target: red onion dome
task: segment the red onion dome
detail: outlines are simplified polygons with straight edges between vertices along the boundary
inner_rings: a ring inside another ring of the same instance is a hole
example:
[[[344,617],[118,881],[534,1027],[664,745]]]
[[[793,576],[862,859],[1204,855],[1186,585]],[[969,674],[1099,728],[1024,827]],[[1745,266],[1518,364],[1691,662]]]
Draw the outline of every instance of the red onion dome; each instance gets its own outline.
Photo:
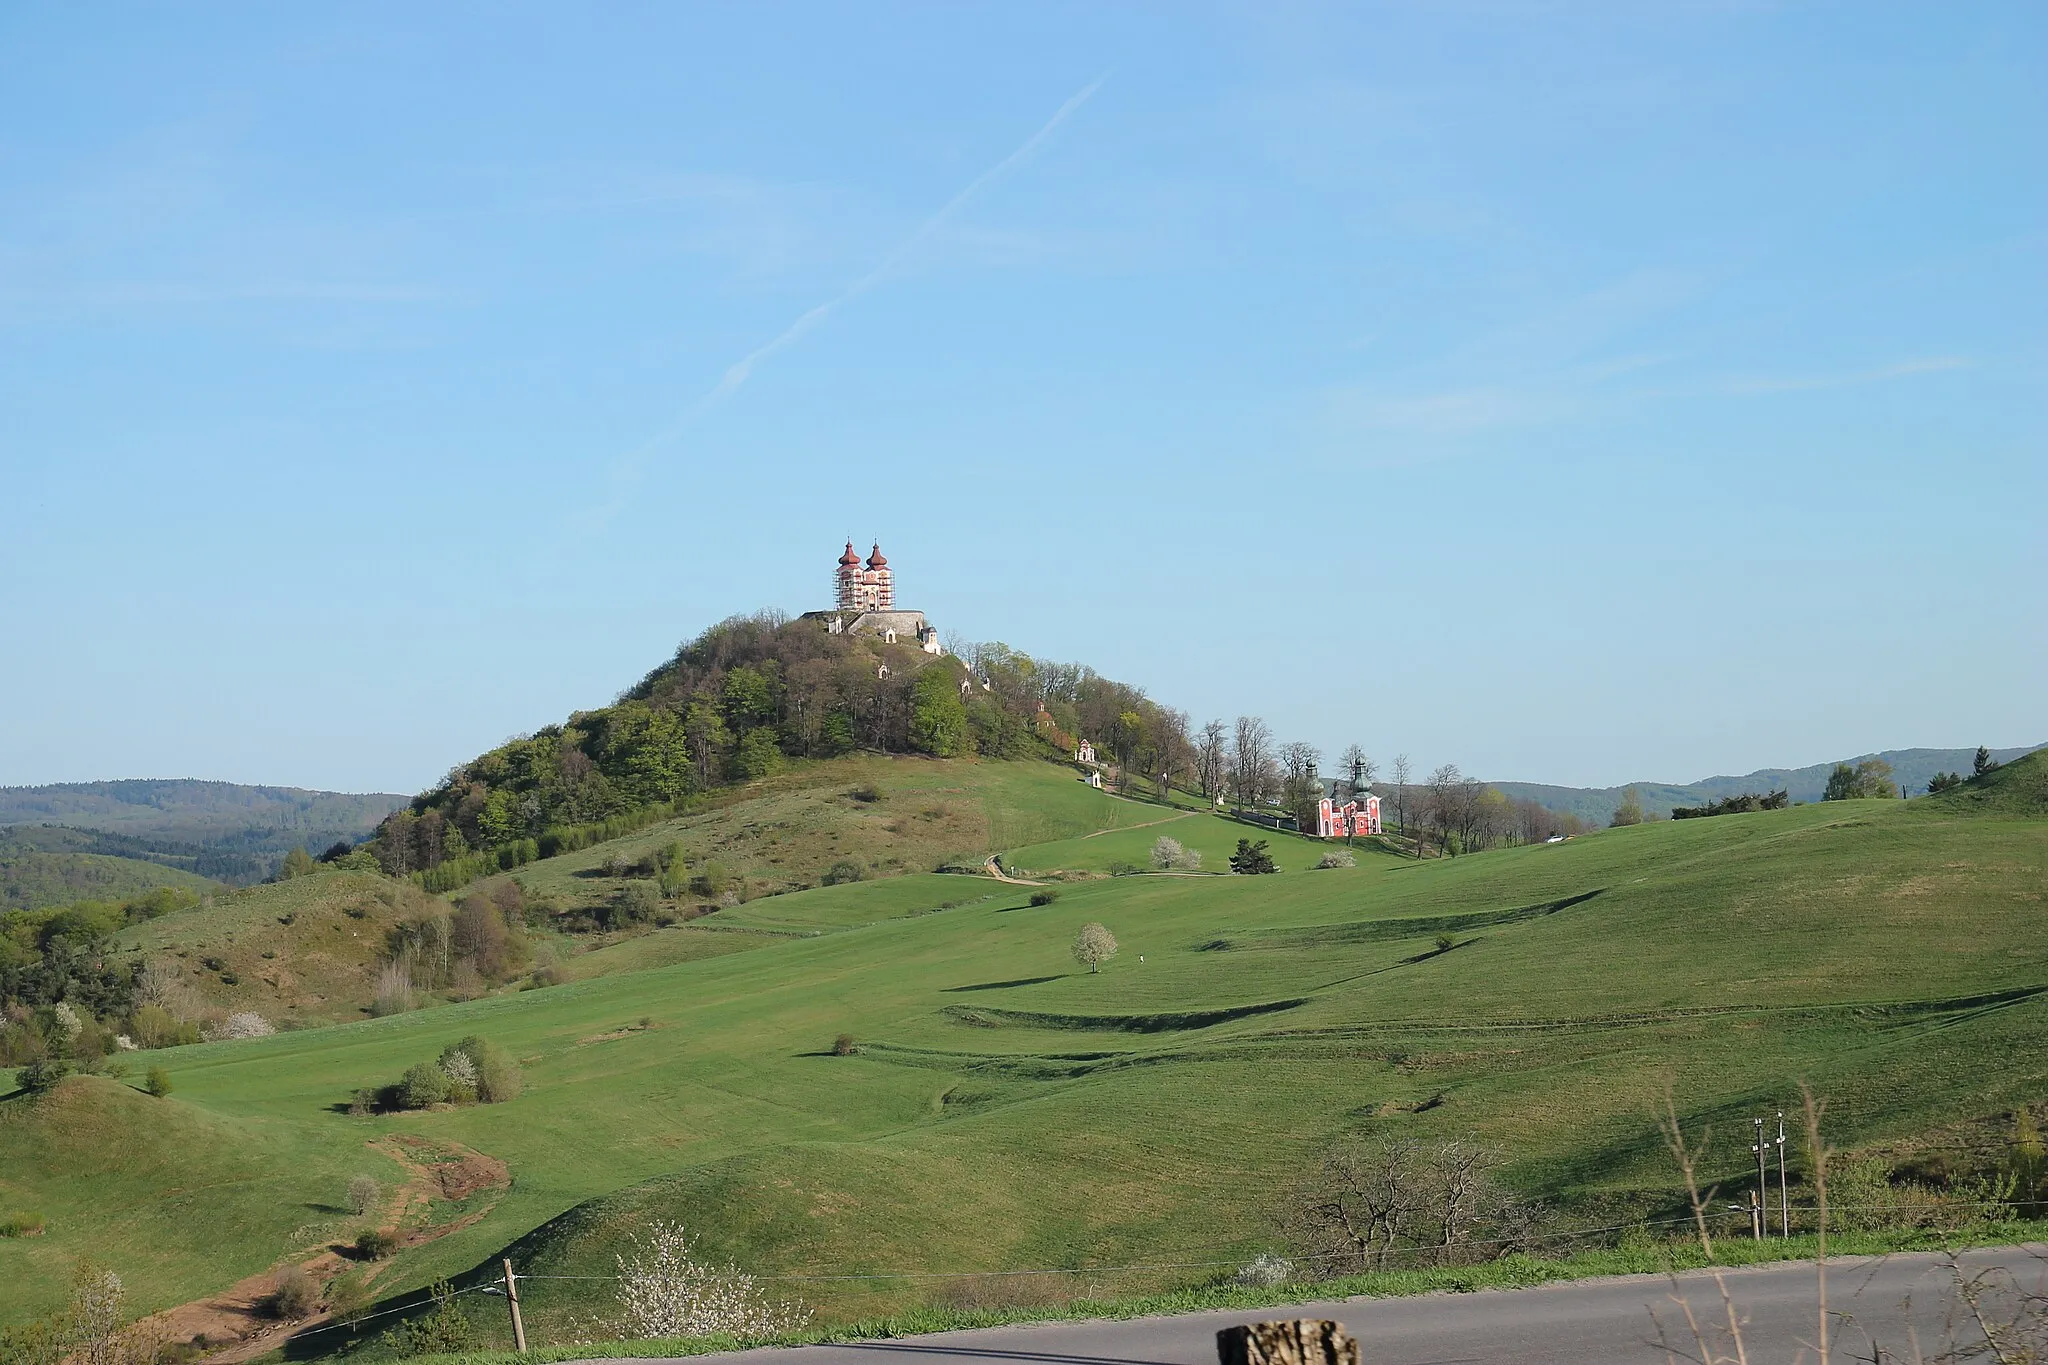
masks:
[[[887,567],[887,561],[880,551],[878,542],[876,543],[870,556],[867,561],[867,567],[874,569]]]
[[[858,566],[861,562],[849,539],[844,552],[837,562],[844,566]]]

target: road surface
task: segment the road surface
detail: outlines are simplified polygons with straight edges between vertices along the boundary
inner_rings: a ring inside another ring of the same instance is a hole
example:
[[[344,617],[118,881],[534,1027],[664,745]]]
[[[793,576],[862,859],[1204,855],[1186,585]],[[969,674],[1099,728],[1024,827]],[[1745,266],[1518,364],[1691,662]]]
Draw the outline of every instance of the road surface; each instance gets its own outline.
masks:
[[[1331,1318],[1343,1322],[1361,1342],[1364,1365],[1661,1365],[1668,1359],[1657,1339],[1659,1321],[1684,1360],[1699,1353],[1674,1295],[1683,1295],[1703,1324],[1725,1324],[1725,1312],[1712,1275],[1694,1272],[1677,1277],[1628,1276],[1516,1290],[1317,1302],[1253,1310],[1227,1310],[1128,1320],[1047,1323],[837,1345],[764,1349],[694,1358],[712,1365],[1196,1365],[1215,1365],[1215,1331],[1237,1323],[1286,1318]],[[1905,1362],[1915,1359],[1910,1328],[1928,1357],[1952,1344],[1981,1342],[1981,1335],[1964,1329],[1953,1276],[1935,1254],[1901,1254],[1885,1258],[1850,1258],[1829,1262],[1832,1359],[1869,1361],[1872,1341]],[[1738,1307],[1749,1361],[1761,1365],[1817,1361],[1817,1276],[1811,1262],[1725,1271],[1725,1282]],[[2048,1289],[2048,1244],[1962,1253],[1963,1269],[2004,1282],[1999,1298],[2010,1316],[2013,1285],[2033,1294]],[[1715,1328],[1713,1348],[1733,1358],[1724,1326]]]

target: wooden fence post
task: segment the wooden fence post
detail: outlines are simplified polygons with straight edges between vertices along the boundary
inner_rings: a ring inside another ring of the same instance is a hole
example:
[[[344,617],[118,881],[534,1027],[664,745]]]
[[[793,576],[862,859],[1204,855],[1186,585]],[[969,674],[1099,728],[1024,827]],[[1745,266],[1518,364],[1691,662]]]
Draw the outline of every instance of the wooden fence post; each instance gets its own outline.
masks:
[[[523,1354],[528,1351],[516,1284],[517,1277],[513,1270],[509,1258],[502,1259],[508,1303],[517,1352]]]

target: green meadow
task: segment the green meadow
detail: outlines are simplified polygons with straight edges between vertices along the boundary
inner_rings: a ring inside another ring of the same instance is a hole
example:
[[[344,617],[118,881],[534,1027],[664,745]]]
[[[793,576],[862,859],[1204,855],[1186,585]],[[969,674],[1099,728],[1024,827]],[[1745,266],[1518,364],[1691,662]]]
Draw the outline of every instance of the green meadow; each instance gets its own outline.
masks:
[[[1669,1214],[1676,1194],[1649,1112],[1668,1086],[1688,1120],[1721,1130],[1710,1174],[1740,1177],[1749,1115],[1789,1104],[1801,1079],[1827,1098],[1832,1141],[1853,1149],[2048,1098],[2048,756],[2009,765],[1995,789],[1906,802],[1848,802],[1613,830],[1566,842],[1421,863],[1360,849],[1355,869],[1309,870],[1324,845],[1093,793],[1056,765],[860,761],[822,783],[789,773],[743,801],[620,841],[638,847],[679,840],[753,868],[831,863],[787,827],[797,821],[906,873],[760,898],[578,958],[578,980],[405,1015],[153,1054],[176,1086],[164,1101],[100,1077],[69,1081],[44,1101],[0,1101],[0,1209],[45,1213],[47,1236],[0,1243],[1,1322],[55,1306],[76,1257],[92,1254],[127,1277],[139,1310],[190,1299],[338,1235],[342,1188],[354,1171],[397,1177],[372,1143],[399,1132],[465,1145],[508,1163],[512,1185],[478,1222],[401,1254],[378,1288],[396,1293],[511,1253],[534,1274],[600,1275],[647,1219],[681,1220],[709,1254],[773,1276],[925,1273],[933,1279],[810,1280],[801,1293],[827,1323],[930,1303],[952,1271],[1066,1269],[1073,1293],[1156,1291],[1282,1246],[1274,1221],[1286,1190],[1333,1138],[1365,1129],[1474,1137],[1502,1154],[1507,1180],[1583,1224]],[[527,1090],[510,1104],[351,1118],[347,1100],[474,1032],[522,1060]],[[1200,850],[1218,872],[1239,836],[1270,838],[1279,876],[1082,876],[1146,858],[1162,832]],[[555,1279],[525,1289],[536,1338],[563,1341],[604,1305],[601,1282]],[[1062,878],[1053,904],[1030,906],[1032,888],[931,871],[939,850]],[[1088,921],[1109,926],[1121,950],[1096,973],[1075,964],[1068,947]],[[566,886],[605,861],[603,847],[532,868]],[[846,795],[872,779],[879,801]]]

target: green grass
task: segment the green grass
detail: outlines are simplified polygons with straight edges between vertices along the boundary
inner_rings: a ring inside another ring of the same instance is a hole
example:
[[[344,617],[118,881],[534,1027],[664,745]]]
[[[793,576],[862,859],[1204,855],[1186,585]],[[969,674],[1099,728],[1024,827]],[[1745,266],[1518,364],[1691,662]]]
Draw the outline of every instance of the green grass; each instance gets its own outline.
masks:
[[[606,875],[606,865],[616,854],[634,860],[677,843],[694,871],[715,862],[745,884],[751,896],[817,887],[835,864],[851,862],[867,877],[890,878],[950,865],[977,866],[993,852],[1020,844],[1062,838],[1149,818],[1149,808],[1090,790],[1063,766],[1037,762],[944,761],[867,755],[804,765],[721,796],[704,809],[651,826],[635,835],[521,868],[513,874],[527,892],[567,910],[595,906],[617,892],[623,881]],[[879,798],[868,802],[854,794],[870,788]]]
[[[1364,1129],[1476,1137],[1508,1156],[1507,1178],[1577,1217],[1605,1222],[1670,1211],[1675,1191],[1648,1110],[1668,1083],[1688,1119],[1722,1132],[1708,1175],[1739,1178],[1747,1115],[1785,1104],[1802,1078],[1828,1097],[1831,1138],[1847,1148],[2048,1097],[2048,814],[2017,799],[1990,817],[1958,801],[1855,802],[1615,830],[1561,844],[1429,862],[1363,856],[1357,869],[1248,878],[1102,877],[1068,884],[1050,907],[980,878],[914,876],[754,900],[662,935],[745,936],[761,946],[387,1019],[160,1054],[177,1091],[157,1108],[114,1112],[96,1144],[162,1165],[170,1112],[236,1138],[180,1146],[191,1171],[99,1191],[75,1184],[22,1099],[0,1102],[0,1205],[50,1213],[44,1238],[0,1245],[1,1320],[18,1320],[57,1301],[73,1257],[91,1252],[147,1286],[138,1308],[194,1295],[262,1268],[290,1249],[279,1208],[332,1200],[367,1139],[396,1129],[467,1144],[509,1162],[514,1185],[486,1219],[401,1257],[387,1284],[399,1289],[481,1265],[510,1244],[523,1267],[550,1274],[607,1274],[631,1230],[650,1217],[680,1218],[709,1253],[773,1275],[936,1273],[1245,1258],[1268,1247],[1279,1194],[1334,1136]],[[896,819],[934,804],[1045,799],[1059,838],[996,844],[1014,850],[1150,841],[1158,809],[1109,800],[1049,765],[880,764]],[[470,1032],[497,1040],[525,1062],[527,1093],[510,1105],[353,1120],[333,1107]],[[929,1308],[929,1280],[822,1283],[811,1297],[829,1324]],[[846,797],[772,788],[721,813],[725,838]],[[534,1282],[530,1317],[545,1344],[593,1309],[586,1282]],[[1077,927],[1093,919],[1110,926],[1123,950],[1095,975],[1067,955]],[[1084,841],[1073,826],[1116,820],[1120,833]],[[839,1032],[859,1040],[857,1056],[829,1055]]]
[[[1284,872],[1310,870],[1323,855],[1343,846],[1280,831],[1267,830],[1203,812],[1177,812],[1170,808],[1126,802],[1127,820],[1118,828],[1003,851],[1003,867],[1017,875],[1032,876],[1065,870],[1108,873],[1119,864],[1150,869],[1154,844],[1161,837],[1170,837],[1202,855],[1201,873],[1230,874],[1229,859],[1240,839],[1265,840],[1277,866]],[[1392,856],[1363,843],[1351,850],[1360,863]]]

